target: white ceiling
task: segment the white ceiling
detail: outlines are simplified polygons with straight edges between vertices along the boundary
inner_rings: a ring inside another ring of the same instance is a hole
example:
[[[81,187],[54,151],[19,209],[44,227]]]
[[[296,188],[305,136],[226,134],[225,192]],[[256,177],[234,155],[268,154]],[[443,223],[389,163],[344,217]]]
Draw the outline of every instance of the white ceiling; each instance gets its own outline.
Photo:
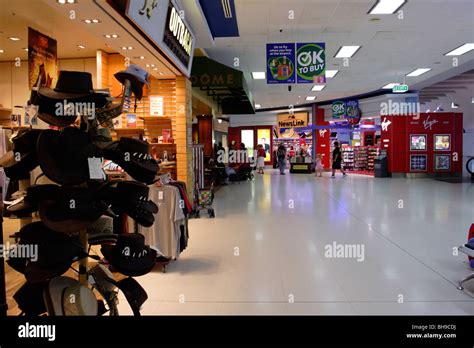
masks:
[[[232,67],[235,56],[240,59],[240,68],[245,74],[255,101],[264,108],[306,103],[305,96],[316,95],[318,101],[350,96],[374,91],[391,82],[404,82],[404,76],[417,68],[432,68],[433,70],[419,77],[407,77],[405,81],[408,85],[419,85],[425,80],[453,69],[451,57],[443,56],[449,51],[467,42],[474,42],[474,0],[411,0],[403,7],[404,19],[398,19],[396,15],[367,15],[375,0],[235,0],[240,37],[234,38],[216,38],[214,44],[202,41],[197,44],[204,48],[210,57]],[[311,85],[293,85],[293,92],[288,92],[287,85],[267,85],[265,80],[252,80],[250,71],[265,71],[265,45],[272,42],[325,42],[327,49],[327,69],[336,69],[340,71],[336,77],[328,80],[326,88],[321,92],[310,92]],[[333,58],[341,45],[361,45],[361,49],[349,62],[349,67],[344,67],[342,59]],[[459,65],[474,60],[474,51],[459,57]],[[290,20],[287,13],[292,9],[296,19]],[[205,31],[204,25],[194,30]],[[371,21],[375,16],[379,21]]]

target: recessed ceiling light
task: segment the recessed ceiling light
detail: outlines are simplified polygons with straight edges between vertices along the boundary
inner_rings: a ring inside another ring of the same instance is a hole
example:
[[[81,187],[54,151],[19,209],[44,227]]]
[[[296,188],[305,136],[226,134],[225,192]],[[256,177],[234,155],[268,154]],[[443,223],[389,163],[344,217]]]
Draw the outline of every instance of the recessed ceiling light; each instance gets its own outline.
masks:
[[[157,68],[153,68],[154,71],[157,71],[159,69]]]
[[[150,64],[146,64],[146,67],[149,68],[150,66]]]
[[[382,87],[382,89],[393,89],[394,86],[397,86],[401,84],[399,83],[390,83]]]
[[[90,24],[93,22],[89,19],[85,19],[84,21],[86,24]]]
[[[76,0],[67,0],[67,3],[70,4],[76,3]]]
[[[121,47],[122,50],[127,50],[127,47]]]
[[[144,56],[140,56],[140,57],[138,58],[142,60],[146,58]]]
[[[474,43],[467,43],[445,54],[447,56],[459,56],[464,54],[472,50],[474,50]]]
[[[339,71],[340,70],[326,70],[326,74],[325,72],[326,78],[332,78],[336,76]]]
[[[261,79],[265,79],[266,75],[265,76],[265,72],[252,72],[252,75],[253,79],[257,80]]]
[[[60,4],[65,4],[66,2],[66,0],[58,0],[56,1]]]
[[[151,64],[151,67],[155,67],[155,64]]]
[[[105,37],[110,39],[112,36],[108,34],[104,35]]]
[[[101,22],[97,19],[93,19],[92,22],[95,23],[99,23]]]
[[[306,99],[306,101],[313,101],[317,98],[314,96],[307,96]]]
[[[0,53],[4,53],[4,50],[2,49],[0,49]]]
[[[261,109],[261,105],[259,104],[255,104],[255,108],[259,109],[260,107]]]
[[[29,51],[28,48],[23,48],[24,51],[28,52]]]
[[[416,77],[421,75],[433,69],[429,68],[419,68],[406,75],[408,77]]]
[[[392,14],[399,10],[407,1],[408,0],[378,0],[374,6],[370,9],[368,13],[371,14]]]
[[[112,37],[113,38],[118,38],[119,36],[117,34],[113,34]]]
[[[361,46],[342,46],[338,51],[335,56],[335,58],[349,58],[353,56],[359,50]]]
[[[128,50],[133,50],[133,48],[134,47],[130,46],[129,45]]]
[[[20,38],[16,37],[9,37],[10,40],[15,41],[20,41]]]
[[[325,87],[325,85],[314,85],[311,90],[311,91],[315,92],[313,91],[322,91]]]
[[[159,72],[159,75],[164,75],[164,73],[163,72]]]
[[[82,21],[85,23],[88,24],[94,23],[95,24],[100,23],[100,20],[96,19],[86,19]]]
[[[81,49],[85,49],[85,46],[81,45],[77,45],[78,48]]]

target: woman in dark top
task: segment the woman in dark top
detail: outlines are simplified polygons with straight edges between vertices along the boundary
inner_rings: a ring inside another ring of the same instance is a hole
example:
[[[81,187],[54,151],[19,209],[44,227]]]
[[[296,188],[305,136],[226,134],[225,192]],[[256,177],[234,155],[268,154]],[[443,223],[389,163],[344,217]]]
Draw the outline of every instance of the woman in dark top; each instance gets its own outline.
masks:
[[[335,147],[333,151],[332,175],[331,178],[335,178],[335,173],[338,168],[342,173],[344,178],[345,176],[346,178],[346,174],[344,170],[341,165],[342,161],[342,155],[339,144],[337,141],[334,144]]]

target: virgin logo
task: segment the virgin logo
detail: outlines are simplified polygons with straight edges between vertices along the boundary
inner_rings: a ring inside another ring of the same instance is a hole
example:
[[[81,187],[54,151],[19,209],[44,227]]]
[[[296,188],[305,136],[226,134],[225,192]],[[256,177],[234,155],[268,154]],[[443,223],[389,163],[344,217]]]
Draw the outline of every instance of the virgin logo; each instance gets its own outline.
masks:
[[[319,132],[320,137],[324,137],[327,131],[327,129],[320,129]]]
[[[438,123],[438,120],[430,120],[430,116],[428,116],[423,122],[423,123],[425,130],[432,130],[432,126],[437,123]]]

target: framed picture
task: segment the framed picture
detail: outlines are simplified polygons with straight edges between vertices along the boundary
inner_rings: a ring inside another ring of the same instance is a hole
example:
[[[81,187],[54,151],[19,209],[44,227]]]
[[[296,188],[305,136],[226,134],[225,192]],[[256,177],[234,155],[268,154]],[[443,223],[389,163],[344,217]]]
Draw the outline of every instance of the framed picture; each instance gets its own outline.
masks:
[[[437,151],[450,151],[451,149],[451,136],[448,134],[435,134],[434,137],[434,150]]]
[[[450,162],[451,160],[450,155],[437,155],[435,154],[434,156],[435,170],[444,171],[448,171],[451,169],[450,166]]]
[[[427,149],[427,135],[425,134],[419,135],[421,134],[413,134],[415,135],[410,135],[410,150],[413,151],[426,151]]]
[[[423,172],[427,171],[427,155],[410,155],[410,171],[413,172]]]

